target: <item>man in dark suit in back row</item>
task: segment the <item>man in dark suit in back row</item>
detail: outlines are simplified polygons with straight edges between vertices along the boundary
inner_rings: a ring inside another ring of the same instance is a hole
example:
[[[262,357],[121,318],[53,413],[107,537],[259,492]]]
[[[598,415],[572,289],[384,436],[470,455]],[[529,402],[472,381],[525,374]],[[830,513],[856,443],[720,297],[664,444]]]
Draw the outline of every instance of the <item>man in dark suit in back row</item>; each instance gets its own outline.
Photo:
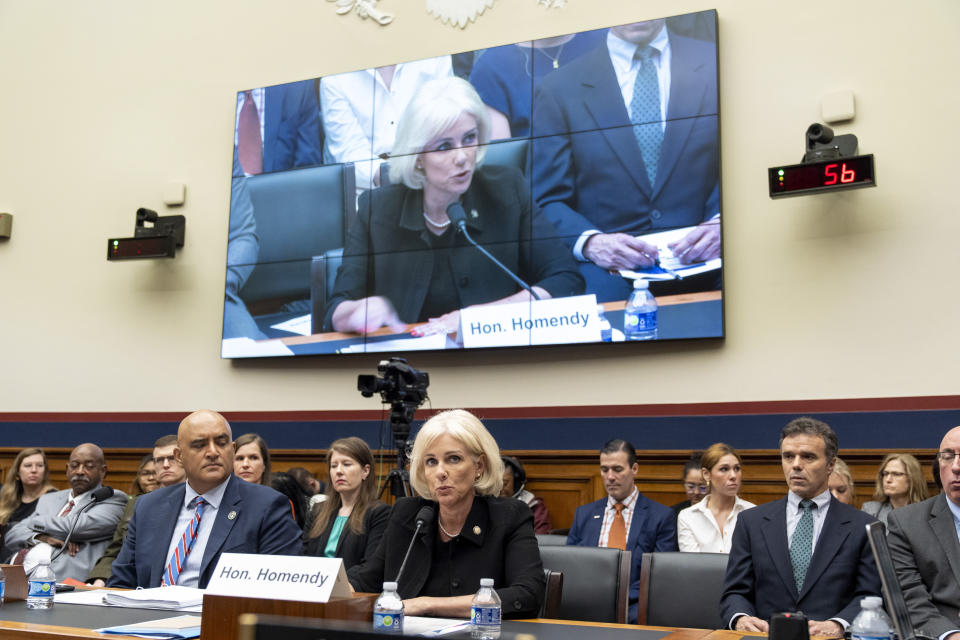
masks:
[[[675,516],[671,509],[643,496],[635,486],[635,479],[639,470],[634,447],[623,439],[614,439],[605,444],[600,453],[600,472],[609,497],[577,508],[567,541],[568,545],[625,549],[631,552],[631,565],[628,622],[633,623],[637,621],[640,572],[643,552],[677,551]]]
[[[841,637],[859,611],[862,597],[880,595],[880,580],[864,526],[874,521],[872,517],[833,498],[827,485],[836,460],[838,445],[836,434],[826,423],[807,417],[791,420],[782,430],[780,444],[782,466],[790,490],[786,498],[749,509],[741,513],[734,531],[720,606],[722,618],[732,630],[769,632],[769,617],[775,613],[801,611],[808,617],[810,635]]]
[[[938,452],[939,474],[944,492],[926,500],[892,511],[888,517],[888,542],[898,577],[915,629],[940,640],[960,638],[960,554],[960,465],[960,427],[954,427],[944,436]]]
[[[662,19],[612,27],[604,44],[548,76],[537,86],[533,101],[532,184],[535,200],[580,261],[588,293],[596,293],[599,301],[623,300],[633,285],[610,270],[652,267],[658,256],[658,247],[635,236],[656,231],[698,225],[672,249],[686,263],[720,257],[719,156],[716,45],[671,33]]]
[[[205,588],[222,553],[243,553],[300,556],[302,532],[291,516],[289,501],[285,496],[266,486],[245,482],[232,474],[234,447],[230,425],[221,414],[202,409],[187,416],[180,424],[175,456],[182,463],[187,482],[159,489],[141,497],[137,502],[122,549],[113,565],[108,587],[142,588],[176,585]]]

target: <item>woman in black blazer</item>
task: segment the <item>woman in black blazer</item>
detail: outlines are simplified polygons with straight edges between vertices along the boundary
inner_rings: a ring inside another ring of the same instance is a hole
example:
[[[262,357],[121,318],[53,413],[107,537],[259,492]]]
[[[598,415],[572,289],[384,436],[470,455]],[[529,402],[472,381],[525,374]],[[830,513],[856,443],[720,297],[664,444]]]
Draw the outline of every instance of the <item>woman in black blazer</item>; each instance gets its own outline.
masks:
[[[446,617],[469,617],[472,599],[482,578],[491,578],[502,603],[503,617],[536,617],[544,596],[545,581],[530,508],[518,499],[496,497],[503,483],[503,465],[496,442],[476,417],[463,410],[444,411],[426,422],[417,435],[410,462],[411,485],[422,498],[401,498],[395,505],[381,545],[370,559],[347,576],[357,591],[380,592],[384,581],[394,581],[424,508],[432,513],[419,534],[397,586],[407,615],[428,615]]]
[[[329,480],[326,490],[326,499],[317,506],[317,513],[305,536],[304,555],[335,557],[342,558],[348,571],[372,556],[384,533],[390,513],[390,507],[376,499],[376,479],[373,473],[374,463],[373,455],[366,443],[360,438],[350,437],[337,440],[332,443],[328,451]]]
[[[409,323],[429,322],[419,333],[457,333],[461,309],[467,306],[526,302],[532,297],[459,234],[447,208],[460,205],[470,236],[528,284],[540,299],[583,294],[585,284],[571,253],[533,203],[527,181],[518,169],[501,166],[480,167],[490,132],[488,111],[469,82],[451,77],[427,82],[409,104],[398,125],[395,145],[389,162],[392,184],[363,193],[359,199],[358,216],[348,229],[343,260],[324,320],[325,330],[364,333],[386,326],[400,332]]]

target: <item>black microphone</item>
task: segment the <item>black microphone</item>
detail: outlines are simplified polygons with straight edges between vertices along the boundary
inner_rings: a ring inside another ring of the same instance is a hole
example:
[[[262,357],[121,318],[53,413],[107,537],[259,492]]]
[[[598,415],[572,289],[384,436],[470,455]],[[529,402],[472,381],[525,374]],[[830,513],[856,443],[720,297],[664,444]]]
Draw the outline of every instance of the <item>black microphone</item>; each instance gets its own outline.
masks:
[[[448,217],[460,234],[473,246],[480,251],[515,282],[532,296],[536,301],[541,299],[528,284],[515,274],[495,257],[472,239],[466,228],[466,214],[462,206],[458,201],[448,205],[447,212]]]
[[[409,544],[400,568],[394,581],[397,582],[399,588],[399,581],[408,560],[414,544],[420,532],[423,528],[432,524],[436,512],[432,506],[428,505],[421,508],[418,512],[416,518],[416,528]]]
[[[72,534],[78,523],[80,515],[86,510],[96,504],[112,497],[115,492],[113,488],[108,486],[102,486],[92,492],[90,501],[77,510],[76,515],[62,546],[53,553],[51,557],[51,564],[57,558],[66,550]]]

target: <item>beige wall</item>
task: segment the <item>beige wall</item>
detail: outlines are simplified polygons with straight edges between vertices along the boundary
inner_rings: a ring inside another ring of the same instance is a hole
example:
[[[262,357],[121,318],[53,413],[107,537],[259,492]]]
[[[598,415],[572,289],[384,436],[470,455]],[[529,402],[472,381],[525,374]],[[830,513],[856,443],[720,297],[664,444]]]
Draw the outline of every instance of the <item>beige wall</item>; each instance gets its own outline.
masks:
[[[166,2],[0,0],[0,210],[15,213],[14,237],[0,247],[0,411],[176,411],[204,406],[227,410],[372,409],[378,405],[354,392],[357,372],[372,372],[377,357],[230,362],[219,359],[234,95],[237,89],[302,79],[345,70],[711,7],[719,9],[727,337],[725,342],[648,345],[621,351],[583,347],[548,351],[418,355],[411,363],[431,373],[433,407],[656,403],[957,394],[960,339],[957,329],[960,216],[949,190],[960,181],[948,166],[957,141],[960,2],[945,0],[775,3],[766,1],[568,0],[565,10],[546,10],[534,0],[503,0],[464,32],[441,24],[424,13],[424,0],[381,0],[381,6],[398,14],[389,28],[334,14],[335,4],[324,0]],[[858,117],[836,130],[858,134],[862,153],[876,153],[879,188],[774,202],[766,196],[766,167],[800,160],[803,131],[819,117],[820,97],[838,88],[855,91]],[[187,244],[175,260],[108,264],[103,253],[106,237],[131,234],[135,209],[144,205],[164,213],[161,188],[170,179],[186,182]]]

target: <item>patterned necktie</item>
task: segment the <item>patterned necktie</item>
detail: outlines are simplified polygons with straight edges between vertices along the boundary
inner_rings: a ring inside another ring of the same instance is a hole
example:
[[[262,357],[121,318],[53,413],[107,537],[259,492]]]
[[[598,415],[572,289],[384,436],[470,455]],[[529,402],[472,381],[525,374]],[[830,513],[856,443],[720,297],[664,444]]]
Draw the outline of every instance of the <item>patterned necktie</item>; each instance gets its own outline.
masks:
[[[197,508],[195,514],[180,537],[162,579],[162,586],[176,585],[181,572],[196,540],[204,506],[208,504],[199,496],[190,502]]]
[[[71,512],[75,505],[75,499],[70,499],[68,504],[67,504],[65,509],[61,512],[60,517],[65,517]]]
[[[803,583],[812,557],[812,549],[814,525],[813,510],[817,505],[811,500],[802,500],[799,506],[803,513],[797,525],[792,538],[790,549],[790,555],[793,566],[794,576],[798,593],[802,590]]]
[[[608,536],[607,548],[615,548],[623,550],[626,546],[626,533],[625,520],[622,512],[626,506],[622,503],[616,503],[614,507],[616,511]]]
[[[242,167],[245,173],[255,175],[262,173],[263,169],[263,151],[259,115],[251,91],[247,90],[244,94],[244,101],[239,115],[237,152]]]
[[[634,84],[630,108],[630,115],[635,137],[638,142],[651,188],[655,181],[663,138],[662,116],[661,112],[659,80],[654,58],[659,52],[652,47],[646,46],[637,51],[634,58],[640,62]]]

